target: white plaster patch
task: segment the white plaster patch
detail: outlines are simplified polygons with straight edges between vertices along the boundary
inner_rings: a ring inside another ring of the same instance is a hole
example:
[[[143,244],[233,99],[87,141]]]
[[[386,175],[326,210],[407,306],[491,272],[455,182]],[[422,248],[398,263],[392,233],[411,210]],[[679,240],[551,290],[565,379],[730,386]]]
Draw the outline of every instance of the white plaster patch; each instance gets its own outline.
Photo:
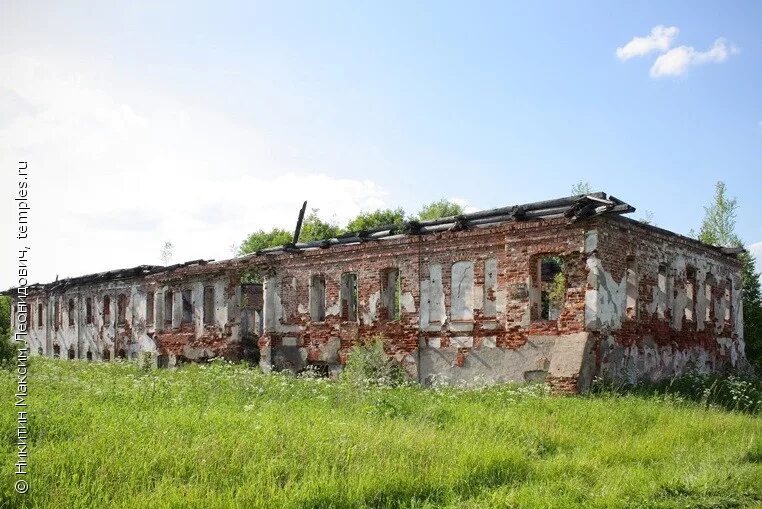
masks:
[[[484,289],[482,285],[474,285],[473,290],[473,294],[474,310],[481,310],[483,306],[484,298]]]
[[[449,330],[457,332],[461,332],[472,331],[474,327],[474,322],[450,322],[448,326]]]
[[[590,256],[587,260],[588,270],[594,275],[597,282],[597,290],[586,290],[586,323],[597,324],[602,330],[619,330],[626,305],[626,278],[623,274],[621,282],[617,282],[603,267],[601,261],[594,256]],[[595,298],[595,308],[590,307],[593,314],[588,314],[588,305]]]
[[[403,310],[408,313],[415,313],[416,309],[415,308],[415,303],[413,294],[409,292],[403,292],[400,299],[400,304]]]
[[[590,254],[598,248],[598,234],[597,230],[591,230],[586,232],[585,243],[585,253]]]
[[[495,304],[496,310],[496,315],[498,318],[504,315],[506,307],[507,301],[507,290],[503,289],[504,290],[497,290],[496,295],[496,300]]]
[[[420,302],[419,317],[421,325],[424,327],[429,323],[430,319],[430,300],[429,279],[421,279],[420,282]]]
[[[335,302],[325,310],[326,316],[338,316],[340,313],[340,306],[339,302]]]
[[[453,337],[451,342],[453,346],[460,348],[473,348],[473,337],[467,336],[459,336],[457,337]]]
[[[473,320],[474,298],[474,264],[470,261],[457,262],[452,265],[451,294],[451,316],[452,320]]]
[[[340,348],[340,338],[336,337],[331,337],[326,343],[319,345],[320,356],[320,360],[326,362],[336,362],[338,359],[338,352]]]
[[[483,321],[481,324],[481,328],[485,330],[494,330],[498,328],[498,323],[495,321]]]
[[[598,321],[598,292],[594,289],[590,289],[585,291],[585,323],[586,327],[592,330],[597,330],[601,327]]]
[[[429,315],[428,319],[424,323],[432,323],[444,324],[447,318],[445,306],[444,293],[442,282],[442,266],[439,264],[431,264],[429,267],[429,277],[428,282],[429,294],[428,292]]]
[[[476,300],[480,303],[483,298],[483,312],[485,317],[494,317],[497,313],[497,305],[496,301],[498,297],[496,294],[497,288],[497,259],[492,258],[485,260],[484,265],[485,278],[484,289],[482,299]]]
[[[264,304],[265,326],[268,330],[275,330],[277,326],[280,322],[283,316],[283,310],[280,293],[280,290],[277,277],[273,276],[266,278],[264,286]]]
[[[363,322],[366,324],[372,324],[372,322],[376,320],[377,309],[381,296],[381,291],[376,291],[369,297],[367,309],[363,311]]]

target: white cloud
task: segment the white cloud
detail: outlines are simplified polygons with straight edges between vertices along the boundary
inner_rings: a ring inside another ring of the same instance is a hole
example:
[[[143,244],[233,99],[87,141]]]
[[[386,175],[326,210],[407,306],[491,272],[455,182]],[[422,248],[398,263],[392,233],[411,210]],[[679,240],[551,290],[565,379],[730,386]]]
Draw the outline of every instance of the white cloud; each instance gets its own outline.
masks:
[[[704,52],[698,51],[694,48],[690,46],[681,46],[670,50],[657,58],[650,70],[651,77],[656,78],[667,76],[678,76],[684,73],[689,67],[709,63],[721,63],[727,60],[728,56],[739,52],[738,48],[727,43],[724,39],[720,38],[715,41],[711,48]]]
[[[679,31],[678,27],[666,27],[662,25],[654,26],[649,35],[644,37],[635,37],[629,42],[625,46],[617,48],[616,55],[620,60],[625,61],[633,57],[639,56],[643,56],[655,51],[663,52],[669,49],[674,38],[678,35]]]
[[[653,79],[668,76],[679,76],[686,72],[690,67],[708,63],[723,63],[730,55],[738,53],[739,49],[722,38],[717,39],[707,51],[697,51],[694,47],[685,45],[670,49],[673,41],[679,33],[678,27],[666,27],[662,24],[653,28],[647,37],[635,37],[623,47],[617,48],[616,55],[621,61],[625,61],[633,57],[646,55],[655,52],[660,53],[650,69],[650,75]]]
[[[0,113],[5,113],[0,124],[0,165],[12,169],[20,159],[29,161],[32,215],[30,220],[31,280],[40,282],[97,271],[159,262],[161,245],[169,239],[175,244],[174,262],[202,258],[230,258],[230,246],[254,230],[276,226],[292,229],[302,201],[307,198],[309,207],[322,209],[320,214],[342,223],[361,210],[386,206],[387,192],[372,180],[336,177],[315,169],[317,162],[295,156],[293,148],[254,126],[233,122],[224,116],[156,94],[148,84],[130,84],[125,92],[114,89],[108,77],[60,58],[46,58],[7,54],[0,56]],[[14,204],[9,199],[0,203],[2,218],[15,217]],[[14,284],[11,270],[0,273],[0,289]],[[13,267],[12,252],[0,250],[0,265]],[[16,225],[3,221],[2,238],[10,238]],[[3,171],[5,188],[16,185],[12,174]]]

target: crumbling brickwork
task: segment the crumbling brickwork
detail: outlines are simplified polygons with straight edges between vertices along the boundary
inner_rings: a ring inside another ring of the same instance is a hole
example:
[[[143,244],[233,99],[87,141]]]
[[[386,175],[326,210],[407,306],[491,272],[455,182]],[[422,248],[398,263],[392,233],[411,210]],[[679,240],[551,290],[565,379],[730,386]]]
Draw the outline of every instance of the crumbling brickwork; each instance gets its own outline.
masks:
[[[142,353],[153,365],[172,366],[185,361],[196,361],[219,357],[237,360],[254,354],[245,350],[243,339],[247,333],[254,332],[261,315],[261,285],[241,285],[239,279],[231,279],[231,274],[224,271],[209,271],[202,276],[189,274],[186,268],[206,266],[201,261],[170,267],[144,266],[31,287],[29,300],[34,315],[29,332],[30,350],[39,355],[109,361],[116,358],[139,360]],[[190,299],[190,320],[184,320],[183,305],[184,292]]]
[[[591,280],[585,326],[595,337],[597,365],[601,375],[631,382],[644,378],[655,380],[667,378],[689,371],[714,372],[732,368],[744,359],[742,300],[740,269],[738,261],[693,240],[622,218],[600,220],[600,228],[588,230],[587,263]],[[627,270],[634,272],[634,285],[630,287],[630,301],[635,309],[625,310],[628,295]]]
[[[716,372],[732,369],[744,362],[740,265],[733,253],[619,216],[633,208],[599,193],[407,226],[404,232],[365,232],[312,245],[293,245],[221,262],[192,262],[171,267],[144,267],[66,280],[32,288],[31,349],[45,355],[68,355],[83,359],[144,358],[162,367],[217,357],[254,360],[264,369],[300,371],[310,366],[333,374],[340,372],[353,345],[376,337],[382,341],[386,352],[422,383],[482,384],[509,381],[544,381],[562,392],[586,391],[595,375],[630,382],[668,378],[689,371]],[[258,276],[262,284],[241,283],[243,277]]]

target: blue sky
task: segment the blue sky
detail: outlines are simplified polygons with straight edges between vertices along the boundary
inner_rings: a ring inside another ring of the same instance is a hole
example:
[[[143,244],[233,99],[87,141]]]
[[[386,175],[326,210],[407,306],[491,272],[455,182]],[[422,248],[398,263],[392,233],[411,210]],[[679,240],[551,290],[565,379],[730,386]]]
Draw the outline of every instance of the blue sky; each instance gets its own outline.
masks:
[[[164,240],[175,242],[177,259],[222,258],[251,230],[272,225],[291,226],[302,199],[340,222],[362,209],[400,205],[411,211],[443,195],[479,209],[564,195],[581,179],[638,207],[637,218],[650,209],[657,225],[682,233],[698,226],[716,180],[724,180],[741,205],[737,228],[745,242],[762,252],[762,223],[757,202],[762,190],[762,9],[758,3],[603,3],[598,2],[450,3],[204,3],[183,2],[108,4],[9,2],[0,6],[0,154],[5,168],[26,157],[36,170],[37,228],[35,261],[42,279],[157,261]],[[636,37],[647,37],[661,25],[660,35],[628,47],[625,60],[616,53]]]

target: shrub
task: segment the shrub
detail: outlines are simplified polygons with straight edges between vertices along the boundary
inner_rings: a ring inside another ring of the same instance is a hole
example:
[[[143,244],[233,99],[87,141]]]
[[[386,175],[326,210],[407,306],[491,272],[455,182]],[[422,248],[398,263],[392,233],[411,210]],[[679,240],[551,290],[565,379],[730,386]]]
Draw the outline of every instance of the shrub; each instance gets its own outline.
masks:
[[[393,359],[386,355],[383,346],[384,342],[382,337],[372,337],[367,341],[353,347],[349,352],[342,376],[343,380],[360,385],[370,384],[375,385],[387,385],[394,386],[401,385],[407,381],[407,377],[403,368]]]
[[[140,366],[142,370],[146,371],[150,371],[155,365],[153,358],[153,354],[148,351],[141,351],[140,354]]]
[[[17,354],[15,343],[11,342],[10,335],[5,334],[0,337],[0,367],[4,367],[12,365],[15,361]]]

